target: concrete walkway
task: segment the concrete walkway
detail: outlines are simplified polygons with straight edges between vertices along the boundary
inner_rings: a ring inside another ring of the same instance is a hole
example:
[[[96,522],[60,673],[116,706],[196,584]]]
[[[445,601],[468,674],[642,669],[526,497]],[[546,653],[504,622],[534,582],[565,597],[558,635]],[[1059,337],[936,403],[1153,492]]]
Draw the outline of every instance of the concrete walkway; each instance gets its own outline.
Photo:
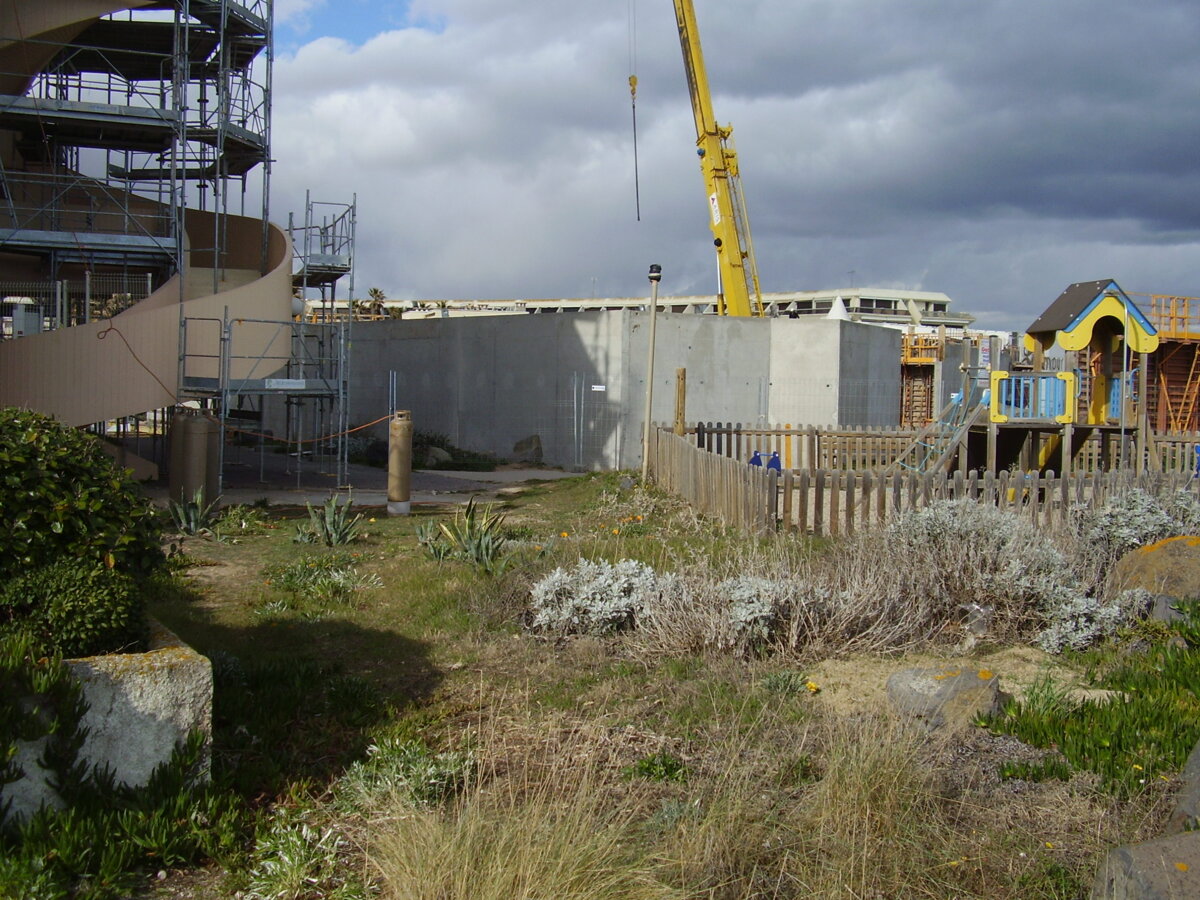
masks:
[[[324,471],[322,466],[281,454],[267,454],[261,457],[247,454],[247,461],[227,458],[221,494],[223,503],[251,505],[264,499],[271,505],[298,506],[323,503],[331,494],[351,498],[357,507],[387,506],[387,470],[370,466],[349,464],[346,485],[338,485],[335,471]],[[417,470],[412,473],[410,501],[414,504],[465,504],[472,496],[491,500],[508,487],[525,483],[560,479],[577,475],[560,469],[533,467],[503,467],[491,472],[470,472]],[[147,486],[146,492],[155,503],[165,506],[169,493],[167,484]]]

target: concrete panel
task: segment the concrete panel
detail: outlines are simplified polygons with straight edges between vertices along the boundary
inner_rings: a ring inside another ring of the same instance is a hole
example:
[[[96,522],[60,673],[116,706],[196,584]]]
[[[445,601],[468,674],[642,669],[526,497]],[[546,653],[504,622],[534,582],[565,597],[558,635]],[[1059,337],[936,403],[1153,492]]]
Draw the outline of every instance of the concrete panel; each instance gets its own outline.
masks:
[[[547,463],[585,469],[614,466],[623,393],[620,364],[621,331],[619,318],[598,312],[581,314],[391,321],[355,324],[351,367],[352,423],[369,421],[386,414],[390,379],[395,372],[397,408],[412,410],[415,429],[443,433],[458,446],[508,457],[517,443],[537,434]],[[374,430],[376,437],[384,437],[383,425]]]
[[[840,334],[840,379],[838,424],[849,425],[892,426],[899,423],[902,335],[899,331],[852,322],[843,322]]]
[[[651,420],[666,423],[674,420],[676,368],[687,369],[687,396],[685,417],[689,421],[739,421],[745,424],[766,422],[769,410],[769,361],[771,353],[771,322],[764,319],[722,318],[684,313],[658,313],[656,325],[656,345]],[[625,419],[622,458],[626,467],[640,466],[648,355],[649,312],[626,312],[626,366],[630,397]]]
[[[416,429],[444,433],[455,445],[508,457],[517,443],[537,434],[546,463],[580,469],[636,467],[640,464],[650,313],[626,310],[534,315],[385,321],[355,324],[351,363],[351,424],[356,425],[387,415],[390,378],[394,372],[398,408],[412,410]],[[819,318],[779,319],[724,318],[661,311],[657,316],[652,418],[663,423],[674,419],[676,368],[687,368],[687,419],[752,424],[893,424],[898,418],[900,335],[894,329]],[[848,383],[859,385],[856,406],[839,401]],[[386,438],[386,426],[380,424],[373,435]]]
[[[770,358],[771,394],[769,420],[772,424],[811,425],[839,425],[839,406],[841,358],[840,334],[845,321],[815,317],[800,317],[796,319],[783,318],[772,320],[772,338]]]

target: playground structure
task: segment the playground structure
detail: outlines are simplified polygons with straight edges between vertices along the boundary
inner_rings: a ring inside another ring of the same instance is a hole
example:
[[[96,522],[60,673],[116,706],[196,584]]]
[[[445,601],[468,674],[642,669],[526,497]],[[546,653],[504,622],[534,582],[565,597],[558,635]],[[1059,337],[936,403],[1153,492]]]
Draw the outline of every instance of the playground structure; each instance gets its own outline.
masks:
[[[1099,469],[1130,468],[1140,473],[1157,458],[1146,449],[1153,436],[1149,416],[1151,393],[1147,385],[1150,370],[1164,371],[1152,358],[1160,345],[1159,331],[1115,281],[1111,279],[1071,284],[1027,330],[1022,345],[1028,356],[1000,347],[998,338],[990,338],[986,366],[964,366],[963,386],[932,423],[927,424],[892,467],[917,472],[947,470],[996,472],[1010,470],[1069,473],[1076,457],[1087,441],[1099,442]],[[1051,367],[1047,355],[1056,346],[1064,352],[1061,366]],[[1164,387],[1155,392],[1159,397],[1171,397],[1171,380],[1165,377]],[[1184,396],[1195,398],[1195,365]],[[1172,409],[1171,404],[1159,401],[1158,409]]]

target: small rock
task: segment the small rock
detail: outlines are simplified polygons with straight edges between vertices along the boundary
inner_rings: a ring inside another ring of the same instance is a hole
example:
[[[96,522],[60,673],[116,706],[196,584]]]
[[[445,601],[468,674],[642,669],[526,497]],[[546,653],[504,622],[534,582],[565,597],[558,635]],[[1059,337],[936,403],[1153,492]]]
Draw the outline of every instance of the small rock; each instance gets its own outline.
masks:
[[[889,700],[898,711],[924,719],[935,727],[947,724],[968,724],[976,715],[998,713],[1006,698],[999,689],[999,677],[990,670],[950,666],[941,668],[920,668],[901,671],[890,676],[887,682],[887,693]]]
[[[1184,615],[1173,605],[1177,602],[1176,598],[1163,594],[1156,594],[1149,615],[1150,619],[1168,622],[1175,622],[1184,620]]]
[[[515,461],[535,463],[540,463],[543,459],[543,447],[540,435],[534,434],[516,442],[512,449],[511,458]]]
[[[1180,774],[1183,785],[1178,794],[1175,807],[1167,828],[1168,834],[1184,831],[1193,831],[1200,827],[1200,741],[1191,752]]]

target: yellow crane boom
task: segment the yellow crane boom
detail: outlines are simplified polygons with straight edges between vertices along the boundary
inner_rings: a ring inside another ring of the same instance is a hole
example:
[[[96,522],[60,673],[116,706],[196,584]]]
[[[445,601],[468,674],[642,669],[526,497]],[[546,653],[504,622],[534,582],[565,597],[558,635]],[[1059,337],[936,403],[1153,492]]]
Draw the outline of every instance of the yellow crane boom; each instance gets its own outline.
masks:
[[[732,126],[722,127],[716,123],[692,0],[673,0],[697,133],[697,151],[708,197],[710,224],[717,254],[720,279],[718,294],[718,312],[723,315],[746,316],[762,316],[763,308],[744,197],[741,190],[736,152],[731,141]]]

